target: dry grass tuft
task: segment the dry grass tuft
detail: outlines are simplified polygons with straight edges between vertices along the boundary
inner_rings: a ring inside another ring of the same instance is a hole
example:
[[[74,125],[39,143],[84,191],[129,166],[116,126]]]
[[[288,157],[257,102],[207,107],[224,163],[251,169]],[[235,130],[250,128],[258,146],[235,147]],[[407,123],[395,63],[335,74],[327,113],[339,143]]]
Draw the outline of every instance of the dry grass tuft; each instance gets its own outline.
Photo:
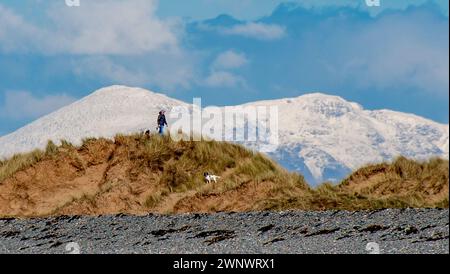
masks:
[[[1,162],[0,167],[0,183],[8,178],[12,176],[17,172],[27,168],[31,166],[39,161],[45,157],[45,153],[39,150],[35,150],[29,153],[23,154],[18,154],[14,156],[8,160]]]
[[[349,210],[414,207],[448,207],[448,160],[436,159],[419,162],[400,157],[391,163],[374,164],[358,169],[339,184],[324,183],[316,188],[310,188],[300,174],[288,172],[263,154],[248,150],[241,146],[224,142],[204,141],[198,142],[182,141],[176,142],[167,136],[135,134],[115,136],[114,140],[89,138],[84,139],[80,148],[62,140],[60,147],[49,141],[45,151],[36,150],[30,153],[17,155],[6,161],[0,161],[0,216],[40,216],[66,214],[86,214],[91,215],[119,213],[144,214],[150,212],[166,213],[300,209],[305,210],[344,209]],[[205,184],[203,176],[204,171],[222,176],[217,184]]]

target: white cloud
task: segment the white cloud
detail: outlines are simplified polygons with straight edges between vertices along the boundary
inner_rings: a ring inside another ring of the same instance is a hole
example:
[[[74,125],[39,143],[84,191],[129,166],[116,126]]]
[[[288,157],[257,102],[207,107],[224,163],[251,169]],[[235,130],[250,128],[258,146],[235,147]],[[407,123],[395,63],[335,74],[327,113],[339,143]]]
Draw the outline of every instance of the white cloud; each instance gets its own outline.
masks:
[[[245,80],[241,77],[230,72],[224,71],[214,71],[205,79],[204,84],[209,87],[215,87],[213,88],[222,87],[230,87],[245,86]]]
[[[180,87],[185,88],[189,88],[195,77],[195,60],[193,60],[186,54],[182,53],[178,54],[159,53],[155,54],[147,54],[144,59],[139,56],[134,57],[132,56],[128,57],[124,60],[120,58],[119,59],[109,56],[91,56],[79,58],[72,63],[72,70],[80,77],[87,79],[105,80],[117,84],[139,86],[156,85],[165,91],[172,91]]]
[[[10,91],[5,93],[5,100],[0,109],[0,117],[8,119],[33,119],[49,113],[69,104],[75,101],[76,99],[65,94],[54,95],[50,95],[40,98],[34,96],[30,93],[25,91],[16,91],[14,92]]]
[[[62,0],[45,5],[46,10],[42,12],[45,24],[36,26],[26,20],[24,16],[17,14],[12,10],[5,8],[0,4],[0,51],[9,52],[24,52],[43,55],[75,55],[67,65],[72,69],[75,74],[90,78],[98,77],[121,84],[146,85],[155,85],[163,89],[171,91],[179,87],[189,87],[193,79],[195,58],[195,53],[185,51],[178,42],[184,34],[184,27],[179,19],[172,19],[162,20],[155,15],[157,0],[134,0],[130,1],[112,0],[97,0],[95,1],[82,1],[80,7],[68,8]]]
[[[175,29],[177,23],[173,21],[164,21],[155,16],[156,0],[136,0],[130,1],[108,0],[97,0],[95,1],[84,1],[80,7],[74,8],[68,8],[63,1],[54,2],[47,12],[49,23],[44,27],[34,26],[19,15],[10,10],[0,6],[0,49],[21,51],[19,50],[38,51],[47,54],[61,53],[78,54],[140,54],[155,51],[177,50],[177,39]]]
[[[131,70],[107,57],[103,56],[93,56],[79,59],[73,64],[74,66],[73,71],[79,76],[90,78],[91,77],[102,77],[110,81],[113,81],[119,84],[130,85],[143,85],[147,82],[148,76],[142,72],[136,71]]]
[[[70,9],[58,6],[50,10],[50,15],[58,25],[58,34],[63,45],[70,51],[77,54],[139,54],[151,51],[160,50],[164,50],[172,47],[176,47],[177,41],[175,34],[172,32],[170,23],[161,20],[155,16],[156,1],[150,0],[117,1],[115,0],[98,0],[96,1],[86,1],[79,7],[75,9]]]
[[[3,7],[0,3],[0,50],[5,52],[20,51],[26,51],[32,49],[37,49],[36,40],[41,41],[45,35],[45,32],[38,28],[27,22],[20,16],[16,14],[12,11]]]
[[[235,51],[229,50],[218,55],[216,59],[213,64],[214,69],[215,68],[222,69],[232,69],[241,67],[247,64],[248,63],[248,59],[246,58],[245,54],[241,53],[236,53]]]
[[[383,90],[390,90],[394,92],[398,88],[406,87],[425,91],[435,95],[448,95],[449,77],[449,63],[448,22],[436,20],[421,12],[413,12],[407,16],[399,15],[386,15],[368,24],[357,24],[343,28],[332,27],[325,24],[315,31],[321,33],[329,33],[327,40],[323,41],[322,45],[334,45],[334,48],[321,48],[333,57],[326,62],[330,73],[330,78],[335,77],[337,81],[349,81],[362,88],[375,88]],[[311,41],[301,41],[305,44],[318,44],[317,40]]]
[[[237,25],[229,28],[225,28],[221,30],[222,33],[228,35],[236,35],[241,36],[263,40],[275,40],[280,39],[284,37],[286,33],[284,27],[274,24],[266,24],[262,23],[248,22],[248,23]]]
[[[232,50],[227,50],[227,51],[220,53],[215,59],[210,66],[210,72],[208,76],[204,79],[202,84],[205,86],[215,88],[225,88],[246,87],[247,85],[246,81],[243,77],[236,74],[230,71],[231,70],[239,68],[245,65],[249,62],[244,53],[238,53]]]

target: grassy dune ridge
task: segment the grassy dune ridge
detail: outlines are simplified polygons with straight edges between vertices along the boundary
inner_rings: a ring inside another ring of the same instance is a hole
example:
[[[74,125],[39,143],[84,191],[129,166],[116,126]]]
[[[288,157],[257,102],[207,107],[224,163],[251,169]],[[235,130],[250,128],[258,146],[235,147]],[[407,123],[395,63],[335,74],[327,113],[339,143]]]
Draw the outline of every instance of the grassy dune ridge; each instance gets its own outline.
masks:
[[[391,163],[381,163],[360,168],[337,185],[326,183],[311,189],[300,174],[288,172],[263,154],[251,151],[239,145],[212,141],[193,142],[187,141],[174,142],[168,137],[136,135],[117,135],[114,140],[89,138],[84,140],[81,146],[76,147],[63,140],[59,146],[49,142],[45,151],[36,150],[30,153],[17,155],[5,161],[0,161],[0,216],[37,216],[86,214],[90,215],[124,213],[145,214],[149,212],[168,213],[299,209],[304,210],[316,210],[339,209],[351,210],[408,207],[448,207],[448,161],[436,158],[421,162],[400,157]],[[205,171],[222,176],[220,183],[207,185],[202,176]]]

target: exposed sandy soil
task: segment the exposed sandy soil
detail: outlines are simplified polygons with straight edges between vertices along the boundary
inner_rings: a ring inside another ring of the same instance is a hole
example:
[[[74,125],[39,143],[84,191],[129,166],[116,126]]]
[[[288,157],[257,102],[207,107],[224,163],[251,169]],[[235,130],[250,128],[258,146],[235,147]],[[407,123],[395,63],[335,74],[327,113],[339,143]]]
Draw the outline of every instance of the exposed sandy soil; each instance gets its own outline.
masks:
[[[102,214],[126,211],[135,213],[144,212],[140,209],[147,192],[152,192],[155,182],[149,174],[133,174],[129,162],[113,142],[101,141],[91,143],[87,146],[74,150],[62,150],[56,156],[43,160],[24,170],[18,172],[0,184],[0,215],[17,216],[38,216],[56,213],[77,214]]]
[[[173,166],[182,165],[181,161],[176,162],[182,154],[187,153],[194,148],[189,144],[171,151],[167,151],[168,157],[149,163],[142,154],[141,139],[135,139],[131,137],[119,139],[115,141],[101,140],[86,142],[81,148],[59,148],[56,153],[41,160],[26,168],[16,172],[0,184],[0,216],[41,216],[66,214],[71,215],[87,215],[114,214],[124,212],[134,214],[145,214],[149,212],[168,213],[189,211],[189,207],[196,211],[206,211],[210,203],[203,203],[204,197],[198,193],[212,191],[225,183],[221,182],[217,185],[207,185],[202,182],[193,189],[185,189],[181,191],[169,191],[167,187],[169,182],[164,181],[166,174]],[[241,191],[240,187],[225,192],[219,200],[228,200],[229,206],[219,206],[218,210],[226,209],[249,210],[256,197],[262,198],[267,191],[260,184],[259,189],[254,184],[248,184],[254,187],[246,187]],[[218,174],[224,179],[233,177],[237,167],[227,168]],[[150,196],[159,193],[158,202],[153,205],[146,205],[146,201]],[[242,163],[251,161],[252,156],[249,154],[241,159]],[[198,207],[189,204],[198,202],[203,204]],[[200,167],[195,175],[201,174],[201,170],[208,170]],[[173,175],[178,178],[179,173]]]
[[[301,176],[289,173],[263,156],[249,152],[237,146],[227,144],[196,142],[176,143],[159,139],[149,140],[142,136],[117,137],[115,141],[102,139],[86,141],[81,147],[61,146],[38,161],[16,171],[12,175],[0,182],[0,216],[24,217],[58,215],[96,215],[124,213],[142,215],[152,212],[157,213],[210,212],[230,211],[234,212],[273,209],[300,209],[305,210],[350,209],[360,201],[366,207],[371,208],[370,199],[390,199],[414,197],[419,203],[414,202],[409,206],[423,205],[427,207],[448,207],[448,161],[416,166],[411,162],[375,165],[357,171],[340,185],[322,190],[309,188]],[[211,170],[222,177],[219,183],[207,185],[202,180],[202,172]]]

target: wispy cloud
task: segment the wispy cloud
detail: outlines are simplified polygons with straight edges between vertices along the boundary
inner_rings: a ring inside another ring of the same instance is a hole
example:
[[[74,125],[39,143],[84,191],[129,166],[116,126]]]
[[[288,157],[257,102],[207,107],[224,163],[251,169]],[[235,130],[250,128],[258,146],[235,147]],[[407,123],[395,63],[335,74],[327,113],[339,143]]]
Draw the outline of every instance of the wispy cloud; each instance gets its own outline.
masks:
[[[220,87],[231,88],[241,86],[245,86],[245,79],[231,72],[225,71],[214,71],[205,79],[204,83],[206,86],[215,88]]]
[[[76,54],[140,54],[160,50],[177,50],[177,38],[175,32],[172,28],[176,21],[164,21],[155,16],[156,1],[150,0],[121,1],[115,0],[99,0],[97,1],[84,1],[82,5],[75,9],[66,7],[63,1],[54,2],[47,12],[47,19],[52,23],[45,26],[35,26],[28,22],[24,18],[10,10],[0,6],[0,49],[11,51],[35,51],[47,54],[63,53]]]
[[[224,28],[220,30],[223,34],[230,35],[235,35],[262,40],[277,40],[283,38],[285,35],[285,28],[282,26],[274,24],[269,24],[252,22],[248,22],[248,23],[236,25],[228,28]]]
[[[245,79],[233,71],[243,66],[247,65],[249,61],[244,53],[240,53],[233,50],[228,50],[219,54],[212,63],[210,67],[210,73],[203,82],[204,86],[215,88],[227,88],[244,87],[247,85]]]
[[[223,0],[214,0],[214,5],[211,4],[211,0],[164,0],[160,2],[161,9],[160,14],[167,16],[174,16],[174,13],[183,17],[187,17],[200,20],[212,18],[218,14],[228,14],[236,18],[244,20],[254,20],[270,14],[277,6],[283,3],[287,3],[299,5],[309,9],[324,9],[332,7],[348,7],[360,10],[366,10],[375,16],[386,10],[394,11],[407,9],[409,7],[422,5],[428,3],[434,3],[439,5],[441,12],[448,17],[448,9],[449,2],[446,0],[381,0],[382,6],[375,8],[366,6],[365,0],[241,0],[237,1]]]
[[[71,96],[65,94],[49,95],[42,97],[36,97],[29,92],[25,91],[9,91],[5,93],[5,99],[3,105],[0,106],[0,116],[4,119],[34,119],[47,114],[58,109],[75,101],[76,99]]]
[[[79,78],[95,80],[95,79],[113,83],[118,83],[126,85],[141,86],[156,85],[162,90],[170,92],[180,88],[186,89],[190,87],[195,78],[195,61],[190,58],[187,53],[171,54],[158,53],[156,54],[147,54],[144,59],[140,56],[123,58],[116,58],[112,56],[90,56],[79,58],[71,63],[72,69]]]
[[[387,14],[369,22],[352,22],[335,19],[318,26],[313,31],[328,35],[321,43],[318,36],[303,40],[304,48],[315,45],[319,56],[332,56],[327,59],[321,58],[315,61],[322,62],[327,71],[326,78],[330,80],[344,81],[358,88],[384,90],[392,92],[400,88],[410,88],[435,95],[448,95],[449,77],[448,79],[449,65],[448,21],[437,19],[422,11],[412,11],[405,14]]]
[[[46,32],[35,26],[29,23],[22,17],[11,10],[4,7],[0,4],[0,51],[11,52],[37,50],[38,48],[42,48],[42,45],[38,45],[49,35]]]
[[[83,78],[100,77],[110,81],[128,85],[143,85],[147,83],[148,77],[145,73],[136,70],[130,69],[123,65],[119,63],[114,61],[112,58],[104,56],[91,56],[78,59],[73,64],[74,68],[73,69],[76,75]]]
[[[213,64],[213,67],[219,69],[232,69],[241,67],[245,65],[249,62],[247,58],[244,53],[239,53],[232,50],[228,50],[218,55],[216,59]]]
[[[0,53],[11,54],[20,54],[25,52],[39,56],[73,56],[66,65],[76,76],[92,79],[98,78],[109,82],[142,86],[149,85],[168,91],[172,91],[177,88],[186,88],[190,86],[193,79],[195,54],[185,51],[180,42],[183,36],[184,27],[182,22],[177,19],[168,19],[162,20],[155,15],[157,0],[135,0],[131,1],[109,0],[99,0],[97,1],[83,1],[81,6],[76,8],[68,8],[63,1],[53,2],[43,7],[47,9],[42,14],[44,23],[37,24],[24,16],[0,5]]]

